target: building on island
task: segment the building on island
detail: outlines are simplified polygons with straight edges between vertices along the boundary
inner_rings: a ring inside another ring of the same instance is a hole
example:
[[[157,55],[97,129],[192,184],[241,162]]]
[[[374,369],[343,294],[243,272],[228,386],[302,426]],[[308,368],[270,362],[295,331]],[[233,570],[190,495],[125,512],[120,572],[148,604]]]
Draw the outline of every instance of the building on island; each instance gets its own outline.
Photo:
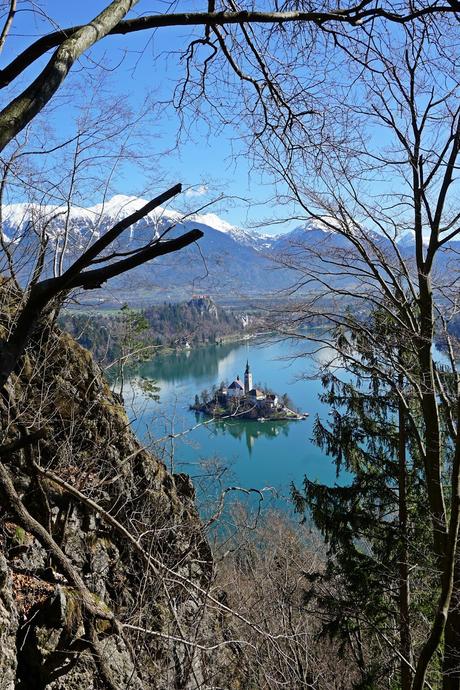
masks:
[[[247,392],[247,396],[250,402],[256,404],[257,402],[264,401],[266,397],[265,393],[259,389],[253,388]]]
[[[253,387],[252,374],[250,371],[248,359],[247,362],[244,377],[244,391],[247,396],[251,390]]]
[[[227,397],[233,397],[238,398],[243,397],[245,392],[244,387],[239,378],[239,376],[228,386],[227,391]]]
[[[277,395],[275,394],[267,394],[266,399],[266,404],[270,409],[274,409],[277,407],[279,400]]]
[[[223,403],[230,398],[236,398],[258,407],[266,407],[274,411],[278,404],[278,395],[266,393],[258,388],[253,388],[253,380],[252,373],[249,366],[249,362],[247,360],[244,376],[244,385],[241,381],[239,376],[226,388],[222,387],[216,394],[220,402]]]
[[[195,404],[190,406],[191,409],[216,417],[224,418],[234,416],[241,418],[263,421],[274,420],[279,421],[283,420],[304,419],[309,415],[303,414],[289,408],[284,397],[280,400],[276,394],[253,386],[253,377],[247,360],[243,382],[238,375],[235,380],[229,385],[222,383],[219,388],[213,387],[210,397],[207,391],[201,394],[202,402],[197,394],[195,398]]]

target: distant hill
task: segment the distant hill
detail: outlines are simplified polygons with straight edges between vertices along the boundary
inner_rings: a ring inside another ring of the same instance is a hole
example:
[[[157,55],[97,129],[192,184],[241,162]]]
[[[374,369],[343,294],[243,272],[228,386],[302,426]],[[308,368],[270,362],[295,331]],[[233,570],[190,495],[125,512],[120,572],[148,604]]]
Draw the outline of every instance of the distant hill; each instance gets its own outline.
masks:
[[[140,350],[149,358],[159,347],[186,348],[220,341],[224,338],[231,338],[243,335],[250,324],[250,318],[244,313],[235,313],[224,309],[216,304],[209,296],[199,295],[186,302],[157,304],[141,310],[133,310],[125,307],[115,313],[105,314],[101,313],[81,314],[68,310],[64,311],[59,318],[59,326],[70,334],[82,345],[91,351],[98,361],[110,362],[124,355],[129,351]]]

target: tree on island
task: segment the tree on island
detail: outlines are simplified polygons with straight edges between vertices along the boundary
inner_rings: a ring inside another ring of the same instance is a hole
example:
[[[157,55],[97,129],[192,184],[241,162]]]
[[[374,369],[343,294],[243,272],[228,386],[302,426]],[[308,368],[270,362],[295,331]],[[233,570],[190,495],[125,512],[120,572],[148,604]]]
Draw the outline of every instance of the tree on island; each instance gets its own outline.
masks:
[[[205,405],[209,402],[210,398],[210,395],[208,390],[207,389],[203,389],[200,395],[201,400],[203,405]]]
[[[282,405],[287,408],[294,409],[293,404],[293,402],[287,393],[283,393],[280,400],[281,400]]]

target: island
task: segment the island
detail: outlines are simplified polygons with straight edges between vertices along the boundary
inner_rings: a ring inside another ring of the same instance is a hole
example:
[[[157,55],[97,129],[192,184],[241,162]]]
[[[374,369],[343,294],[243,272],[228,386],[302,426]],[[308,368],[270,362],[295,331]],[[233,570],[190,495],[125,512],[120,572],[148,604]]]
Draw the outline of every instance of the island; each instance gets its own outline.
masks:
[[[228,386],[224,383],[210,392],[203,391],[200,396],[196,394],[194,404],[190,405],[190,409],[217,418],[235,417],[260,421],[269,421],[302,420],[308,418],[308,413],[302,413],[293,409],[287,395],[279,396],[273,392],[265,391],[253,386],[253,377],[247,360],[243,383],[239,376]]]

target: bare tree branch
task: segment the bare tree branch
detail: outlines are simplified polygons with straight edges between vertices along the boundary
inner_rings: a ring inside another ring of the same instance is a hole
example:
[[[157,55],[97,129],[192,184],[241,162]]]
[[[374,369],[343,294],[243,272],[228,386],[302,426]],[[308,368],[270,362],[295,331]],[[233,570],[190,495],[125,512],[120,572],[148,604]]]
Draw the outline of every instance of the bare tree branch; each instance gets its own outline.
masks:
[[[0,113],[0,151],[39,113],[52,97],[65,79],[75,61],[90,47],[103,38],[111,29],[115,27],[132,8],[138,0],[112,0],[114,1],[89,23],[79,28],[69,36],[59,42],[59,47],[46,66],[39,75],[25,91],[8,104]]]
[[[57,298],[72,289],[80,287],[88,290],[98,288],[109,279],[126,272],[155,258],[179,250],[200,239],[203,235],[202,231],[194,229],[177,238],[167,240],[157,239],[136,251],[129,257],[92,270],[85,270],[96,256],[115,240],[121,233],[167,200],[181,192],[181,185],[178,184],[152,200],[117,224],[94,243],[60,276],[53,277],[31,285],[24,305],[17,319],[12,332],[6,340],[0,342],[0,388],[2,388],[16,365],[26,346],[29,338],[46,307]]]
[[[7,16],[2,30],[0,36],[0,53],[2,52],[8,32],[10,31],[11,27],[16,11],[17,4],[17,0],[10,0],[10,4]]]

